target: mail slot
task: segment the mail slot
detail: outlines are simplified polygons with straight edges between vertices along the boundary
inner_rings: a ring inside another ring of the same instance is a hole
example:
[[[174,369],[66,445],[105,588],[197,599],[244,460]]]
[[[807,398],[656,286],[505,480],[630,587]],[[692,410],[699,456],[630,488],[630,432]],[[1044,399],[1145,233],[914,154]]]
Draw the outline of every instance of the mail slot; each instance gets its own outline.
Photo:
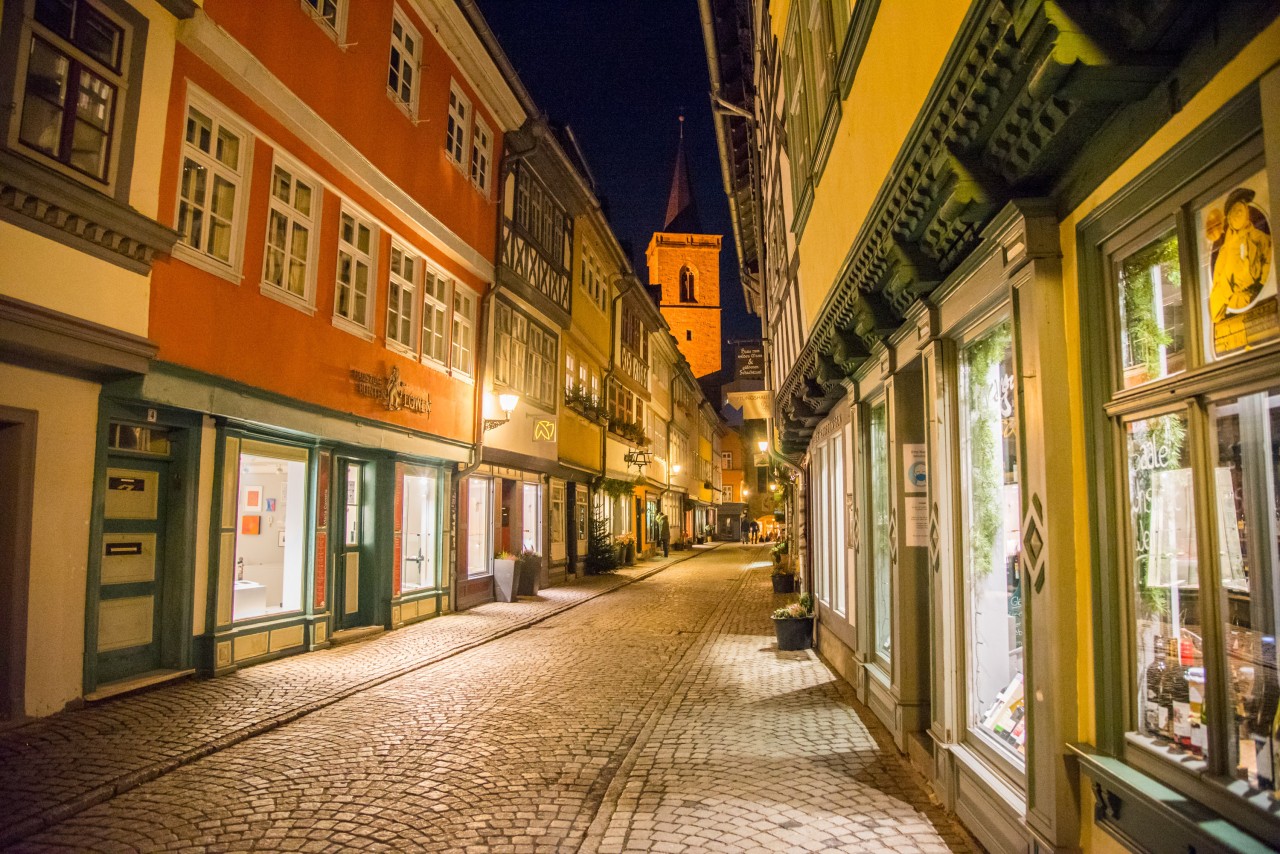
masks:
[[[131,477],[112,476],[108,478],[108,489],[116,491],[127,491],[140,492],[145,491],[146,484],[144,478]]]
[[[109,557],[118,556],[141,555],[143,552],[143,544],[139,541],[131,542],[113,542],[105,544],[105,555]]]

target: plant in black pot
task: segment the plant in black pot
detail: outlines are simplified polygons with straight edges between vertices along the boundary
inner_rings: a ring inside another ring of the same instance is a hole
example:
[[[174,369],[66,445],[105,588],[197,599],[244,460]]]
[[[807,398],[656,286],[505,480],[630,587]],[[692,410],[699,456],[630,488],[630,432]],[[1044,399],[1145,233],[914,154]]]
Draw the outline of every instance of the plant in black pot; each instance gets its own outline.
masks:
[[[773,569],[771,577],[774,593],[792,593],[795,589],[795,577],[789,565],[783,564],[776,564]]]
[[[812,594],[804,593],[794,603],[775,610],[772,615],[777,639],[777,646],[780,651],[802,650],[812,648],[812,642],[814,615]]]
[[[518,583],[518,594],[525,596],[536,596],[540,590],[542,556],[529,549],[523,549],[515,560]]]

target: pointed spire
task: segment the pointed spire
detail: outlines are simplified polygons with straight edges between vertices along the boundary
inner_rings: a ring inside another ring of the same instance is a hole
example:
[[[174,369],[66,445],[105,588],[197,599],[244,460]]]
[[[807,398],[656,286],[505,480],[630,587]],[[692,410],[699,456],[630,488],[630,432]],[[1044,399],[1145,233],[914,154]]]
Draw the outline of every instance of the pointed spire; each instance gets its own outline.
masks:
[[[692,193],[690,173],[683,143],[683,125],[686,117],[679,115],[679,138],[673,178],[663,231],[673,233],[702,233],[701,223],[698,217],[695,200]]]

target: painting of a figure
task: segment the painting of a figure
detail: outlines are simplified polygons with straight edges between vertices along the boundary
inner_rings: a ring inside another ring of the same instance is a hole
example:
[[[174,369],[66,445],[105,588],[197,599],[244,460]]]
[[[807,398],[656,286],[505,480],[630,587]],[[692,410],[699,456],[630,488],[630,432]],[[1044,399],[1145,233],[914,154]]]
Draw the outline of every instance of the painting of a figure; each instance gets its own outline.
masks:
[[[1265,172],[1238,184],[1200,210],[1198,215],[1201,245],[1202,287],[1208,286],[1208,314],[1214,353],[1219,356],[1262,343],[1280,334],[1280,317],[1277,313],[1273,239],[1268,216],[1269,196]]]

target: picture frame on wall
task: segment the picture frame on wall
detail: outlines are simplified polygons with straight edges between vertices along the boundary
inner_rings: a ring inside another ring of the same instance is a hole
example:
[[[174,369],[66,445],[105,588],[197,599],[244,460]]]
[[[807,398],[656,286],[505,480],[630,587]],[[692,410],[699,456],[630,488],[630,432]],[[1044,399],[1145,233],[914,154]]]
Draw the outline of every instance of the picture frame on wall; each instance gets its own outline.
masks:
[[[275,512],[277,503],[277,499],[273,498],[266,498],[265,501],[265,508],[266,512]]]
[[[246,486],[244,492],[242,504],[244,510],[259,511],[262,509],[262,488],[259,486]]]
[[[261,517],[258,515],[245,515],[241,517],[241,525],[240,532],[242,535],[255,536],[261,534]]]

